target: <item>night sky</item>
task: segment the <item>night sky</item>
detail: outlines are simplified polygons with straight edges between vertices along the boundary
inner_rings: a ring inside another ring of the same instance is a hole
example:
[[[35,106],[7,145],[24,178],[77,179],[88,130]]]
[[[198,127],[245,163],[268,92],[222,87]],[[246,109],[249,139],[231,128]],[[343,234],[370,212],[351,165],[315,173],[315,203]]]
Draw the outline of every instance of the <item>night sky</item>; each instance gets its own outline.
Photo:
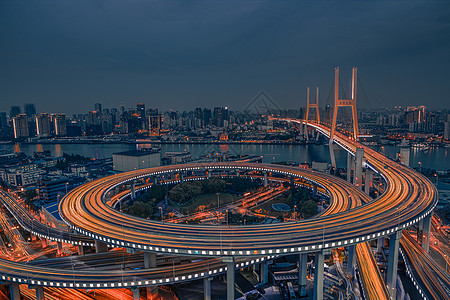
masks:
[[[431,109],[450,107],[450,1],[157,1],[119,0],[97,1],[34,1],[2,0],[0,4],[0,110],[9,113],[10,106],[35,102],[38,112],[84,113],[92,109],[95,102],[101,102],[104,107],[117,107],[123,102],[126,107],[134,107],[137,102],[145,102],[147,108],[190,110],[196,107],[226,106],[238,110],[244,108],[260,90],[265,90],[281,108],[297,108],[305,104],[305,86],[319,86],[321,90],[321,105],[327,101],[334,74],[333,68],[340,65],[343,85],[348,90],[352,66],[357,66],[362,86],[367,97],[361,96],[361,106],[425,105]]]

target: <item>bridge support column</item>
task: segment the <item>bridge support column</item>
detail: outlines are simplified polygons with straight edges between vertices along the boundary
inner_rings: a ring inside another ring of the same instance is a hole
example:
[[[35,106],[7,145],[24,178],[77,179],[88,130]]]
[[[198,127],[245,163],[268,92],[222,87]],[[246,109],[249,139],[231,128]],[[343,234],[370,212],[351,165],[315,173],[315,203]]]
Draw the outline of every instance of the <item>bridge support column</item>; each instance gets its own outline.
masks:
[[[423,222],[424,220],[423,219],[421,220],[417,223],[417,233],[416,237],[417,243],[419,243],[420,245],[424,244],[422,242],[423,238],[422,240],[423,234]]]
[[[385,238],[383,237],[379,238],[378,237],[377,244],[377,251],[378,253],[382,253],[385,242]]]
[[[386,282],[391,298],[392,299],[396,299],[396,285],[397,277],[398,261],[399,241],[403,231],[399,231],[389,236],[389,251],[388,262]]]
[[[63,253],[63,249],[62,242],[58,241],[57,242],[57,254],[58,256],[62,254]]]
[[[423,221],[423,229],[422,246],[424,250],[428,253],[429,251],[430,235],[432,216],[432,214],[430,214],[424,218]]]
[[[351,183],[352,182],[351,178],[351,174],[353,162],[353,158],[351,154],[348,151],[347,160],[347,181]]]
[[[153,184],[158,184],[158,180],[157,176],[153,176]]]
[[[323,251],[320,251],[315,253],[315,265],[314,282],[313,299],[316,300],[322,300],[323,298],[323,293],[324,271],[324,255]]]
[[[369,194],[372,186],[373,180],[373,171],[369,169],[366,169],[365,173],[365,177],[364,192],[367,194]]]
[[[292,176],[290,176],[290,188],[293,189],[295,188],[294,181],[294,177]]]
[[[131,289],[133,296],[133,300],[140,300],[140,292],[138,287],[135,287],[131,288]]]
[[[154,268],[158,267],[157,266],[156,253],[144,252],[144,265],[145,269]]]
[[[352,245],[348,247],[348,257],[347,270],[349,274],[350,272],[351,277],[354,277],[354,268],[356,260],[356,245]]]
[[[305,253],[301,253],[303,254],[299,254],[299,277],[298,281],[299,289],[298,291],[300,295],[300,297],[303,297],[307,295],[306,291],[307,277],[307,261],[308,255]]]
[[[260,271],[261,283],[266,284],[268,283],[268,263],[267,261],[260,263]]]
[[[95,244],[96,253],[101,253],[106,252],[108,251],[107,244],[104,243],[97,240],[96,239]]]
[[[315,184],[313,184],[313,196],[315,197],[317,194],[317,185]]]
[[[362,189],[362,174],[363,162],[364,152],[364,148],[358,148],[360,147],[356,148],[355,159],[355,170],[354,183],[358,188]]]
[[[204,300],[211,300],[211,284],[212,278],[210,277],[208,277],[203,279],[204,295]]]
[[[183,183],[184,181],[184,174],[183,173],[179,173],[180,183]]]
[[[235,266],[234,257],[230,256],[228,257],[223,257],[223,261],[227,264],[227,300],[235,300]]]
[[[210,179],[211,177],[211,171],[209,168],[207,171],[207,178]]]
[[[264,172],[264,187],[267,187],[268,183],[268,176],[267,172]]]
[[[335,169],[337,168],[335,156],[333,140],[331,138],[329,141],[329,147],[331,163],[332,167]]]
[[[309,137],[307,124],[305,124],[304,127],[304,131],[305,139],[308,140],[309,140]]]
[[[20,293],[19,284],[17,283],[11,283],[9,284],[10,294],[10,299],[13,300],[20,300]]]
[[[136,192],[135,187],[136,189],[136,182],[134,179],[131,185],[131,198],[133,201],[136,197]]]
[[[84,249],[82,244],[78,245],[78,255],[84,255]]]
[[[37,300],[43,300],[45,299],[44,290],[42,286],[37,286],[39,287],[35,287],[36,297]]]
[[[43,248],[46,248],[48,245],[46,238],[42,237],[40,237],[41,243]]]

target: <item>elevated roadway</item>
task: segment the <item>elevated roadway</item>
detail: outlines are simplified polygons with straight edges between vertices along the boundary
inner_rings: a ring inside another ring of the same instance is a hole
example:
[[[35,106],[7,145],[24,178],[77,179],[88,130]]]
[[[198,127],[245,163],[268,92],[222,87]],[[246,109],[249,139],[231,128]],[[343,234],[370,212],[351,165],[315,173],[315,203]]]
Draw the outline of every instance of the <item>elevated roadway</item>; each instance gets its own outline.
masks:
[[[36,285],[78,288],[110,288],[167,284],[204,277],[225,272],[224,261],[236,267],[248,265],[266,260],[271,255],[303,254],[346,246],[350,246],[391,235],[416,223],[430,215],[437,202],[435,187],[426,178],[410,169],[400,165],[380,154],[337,132],[334,141],[353,154],[358,146],[364,148],[368,167],[379,173],[386,180],[386,192],[376,200],[369,202],[368,197],[358,188],[342,180],[316,172],[285,166],[245,163],[190,164],[155,168],[119,174],[90,182],[70,192],[60,203],[60,213],[64,220],[76,231],[102,243],[143,251],[176,255],[210,257],[210,261],[218,263],[181,266],[176,270],[151,270],[111,273],[71,271],[31,266],[0,260],[2,281],[26,283]],[[221,171],[252,171],[306,179],[326,190],[335,203],[360,199],[363,205],[329,215],[325,214],[315,219],[277,224],[241,226],[208,226],[177,224],[141,219],[120,213],[108,205],[116,187],[141,179],[150,178],[170,173],[202,172]],[[329,137],[329,128],[318,124],[308,124]],[[303,123],[304,121],[290,119],[285,121]]]

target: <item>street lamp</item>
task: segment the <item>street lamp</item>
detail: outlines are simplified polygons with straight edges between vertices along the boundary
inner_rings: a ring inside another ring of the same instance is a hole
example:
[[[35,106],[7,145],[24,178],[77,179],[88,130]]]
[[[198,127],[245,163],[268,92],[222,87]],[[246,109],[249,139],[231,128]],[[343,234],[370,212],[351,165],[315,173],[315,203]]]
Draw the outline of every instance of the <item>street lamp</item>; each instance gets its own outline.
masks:
[[[296,212],[295,211],[297,207],[297,205],[294,205],[293,213],[294,215],[294,222],[296,222]]]
[[[419,171],[421,174],[422,170],[422,164],[419,160],[418,165],[419,163]]]
[[[161,221],[163,221],[163,211],[162,207],[159,207],[161,216]]]

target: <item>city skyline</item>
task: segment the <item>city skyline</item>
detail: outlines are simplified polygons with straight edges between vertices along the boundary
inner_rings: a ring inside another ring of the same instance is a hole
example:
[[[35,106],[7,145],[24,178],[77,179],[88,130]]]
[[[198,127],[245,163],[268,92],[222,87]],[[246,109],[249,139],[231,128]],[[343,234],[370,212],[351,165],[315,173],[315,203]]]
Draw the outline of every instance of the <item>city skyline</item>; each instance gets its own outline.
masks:
[[[237,111],[263,89],[283,108],[297,108],[304,103],[306,86],[319,86],[321,90],[321,103],[325,103],[332,83],[332,69],[340,65],[343,78],[349,78],[352,66],[359,66],[361,83],[372,105],[386,106],[393,102],[399,105],[421,105],[425,100],[431,109],[444,108],[449,99],[445,87],[450,64],[446,58],[450,48],[449,35],[449,4],[444,1],[410,2],[406,1],[384,2],[323,1],[315,2],[239,2],[239,6],[229,2],[198,2],[182,5],[176,2],[152,2],[136,1],[131,4],[121,1],[77,2],[66,1],[57,3],[31,2],[26,5],[15,2],[2,2],[1,51],[0,65],[3,71],[1,84],[0,111],[8,111],[11,104],[35,103],[42,111],[55,112],[80,113],[90,108],[90,103],[101,102],[117,108],[122,102],[129,103],[142,102],[162,110],[170,109],[187,110],[194,102],[197,107],[225,105]]]
[[[208,300],[281,299],[450,299],[450,108],[449,104],[450,0],[357,1],[353,0],[57,0],[35,1],[0,1],[0,222],[0,299]]]

